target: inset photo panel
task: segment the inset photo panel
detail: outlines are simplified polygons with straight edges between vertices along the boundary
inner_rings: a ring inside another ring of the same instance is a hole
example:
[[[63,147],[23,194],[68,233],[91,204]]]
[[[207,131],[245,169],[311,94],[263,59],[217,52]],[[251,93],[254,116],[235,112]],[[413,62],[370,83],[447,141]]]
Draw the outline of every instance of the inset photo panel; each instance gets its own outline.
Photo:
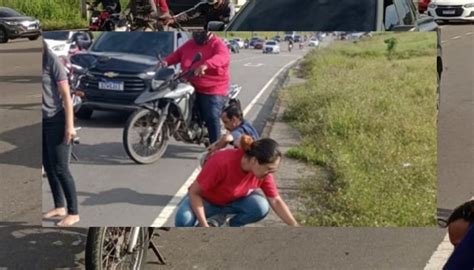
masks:
[[[353,226],[376,227],[431,226],[436,224],[436,135],[437,111],[436,32],[415,33],[363,32],[301,32],[297,31],[267,32],[207,32],[203,31],[137,32],[45,32],[45,70],[56,82],[57,91],[44,86],[43,125],[43,167],[43,226],[150,226],[157,227],[232,226],[274,227],[283,226]],[[72,94],[58,104],[61,87],[69,88]],[[68,41],[58,45],[58,37],[68,37]]]

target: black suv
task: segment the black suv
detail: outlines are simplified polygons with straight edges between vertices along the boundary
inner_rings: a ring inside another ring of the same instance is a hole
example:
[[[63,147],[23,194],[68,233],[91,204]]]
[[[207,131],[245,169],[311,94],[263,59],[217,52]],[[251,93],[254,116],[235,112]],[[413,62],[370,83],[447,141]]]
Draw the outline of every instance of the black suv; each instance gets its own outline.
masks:
[[[291,0],[249,0],[227,26],[226,31],[323,31],[330,32],[334,31],[349,32],[392,31],[407,31],[411,30],[422,31],[429,31],[437,29],[437,25],[431,17],[419,14],[412,0],[310,0],[299,1]],[[223,30],[224,25],[214,21],[210,30],[216,31]]]
[[[6,43],[9,39],[24,38],[28,38],[31,40],[36,40],[41,35],[40,28],[40,22],[35,18],[26,16],[10,8],[6,7],[0,7],[0,43]]]
[[[190,38],[187,32],[130,32],[126,33],[114,32],[103,32],[86,52],[77,54],[71,57],[71,64],[89,68],[99,56],[101,60],[90,71],[91,76],[86,77],[81,81],[80,88],[84,93],[82,105],[76,116],[83,119],[88,119],[92,116],[93,110],[135,110],[134,101],[143,91],[151,86],[151,80],[158,62],[158,56],[165,57],[173,52]]]

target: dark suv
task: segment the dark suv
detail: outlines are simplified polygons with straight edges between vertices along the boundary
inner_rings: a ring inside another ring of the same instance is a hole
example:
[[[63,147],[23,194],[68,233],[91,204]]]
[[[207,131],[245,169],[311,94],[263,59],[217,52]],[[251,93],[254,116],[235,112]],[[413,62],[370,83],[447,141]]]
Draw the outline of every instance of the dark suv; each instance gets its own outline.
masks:
[[[76,116],[83,119],[88,119],[92,116],[93,110],[132,110],[136,109],[134,102],[140,93],[150,87],[158,61],[158,56],[165,57],[173,52],[190,38],[186,32],[130,32],[126,33],[114,32],[103,32],[86,53],[80,53],[71,57],[71,63],[83,67],[90,67],[97,58],[101,59],[90,71],[91,76],[84,78],[81,82],[80,89],[84,92],[83,103]]]
[[[417,12],[416,7],[412,0],[346,0],[342,1],[324,0],[305,1],[285,0],[249,0],[227,26],[226,31],[324,31],[329,32],[333,31],[350,32],[389,31],[406,31],[410,30],[429,31],[437,29],[437,25],[431,17],[421,15]],[[223,30],[223,24],[213,22],[211,31]]]
[[[0,7],[0,43],[6,43],[9,39],[24,38],[28,38],[31,40],[36,40],[41,35],[40,28],[40,21],[34,18],[26,16],[10,8],[4,7]]]

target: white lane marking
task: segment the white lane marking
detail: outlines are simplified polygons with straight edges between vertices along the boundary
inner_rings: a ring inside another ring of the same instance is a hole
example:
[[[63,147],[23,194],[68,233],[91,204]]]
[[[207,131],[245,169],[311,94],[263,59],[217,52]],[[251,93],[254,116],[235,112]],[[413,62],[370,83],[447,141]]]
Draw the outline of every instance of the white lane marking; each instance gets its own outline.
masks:
[[[200,167],[197,167],[181,187],[176,193],[171,200],[163,209],[157,218],[153,222],[150,227],[160,227],[164,226],[175,210],[178,205],[187,193],[188,187],[193,183],[195,179],[198,175],[200,171]],[[288,63],[279,70],[265,85],[254,98],[247,106],[243,112],[244,116],[250,111],[257,101],[267,89],[281,73],[298,60],[303,56],[301,56],[296,59]]]
[[[265,65],[262,63],[258,63],[254,64],[250,62],[243,65],[246,67],[259,67]]]
[[[453,40],[459,39],[462,37],[460,36],[456,36],[451,38]]]
[[[42,97],[42,94],[35,94],[33,95],[29,95],[26,97],[31,98],[38,98]]]
[[[447,43],[447,41],[441,41],[441,44],[443,44]]]
[[[32,80],[30,79],[14,79],[16,80],[12,80],[12,82],[29,82]]]
[[[468,32],[464,34],[468,35],[472,35],[474,33],[472,32]]]
[[[446,234],[444,238],[435,251],[432,255],[424,269],[425,270],[441,270],[451,254],[453,252],[454,248],[452,244],[450,243],[448,234]],[[471,200],[474,200],[474,197],[472,197]]]

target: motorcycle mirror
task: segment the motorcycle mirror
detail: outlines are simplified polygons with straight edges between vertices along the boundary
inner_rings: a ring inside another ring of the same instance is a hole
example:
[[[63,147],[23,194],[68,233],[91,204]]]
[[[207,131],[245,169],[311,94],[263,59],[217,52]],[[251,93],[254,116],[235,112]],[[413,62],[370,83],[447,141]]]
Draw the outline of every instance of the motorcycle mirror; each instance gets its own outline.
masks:
[[[199,53],[197,53],[194,57],[192,61],[192,65],[193,64],[201,60],[202,59],[202,55],[199,51]]]
[[[225,27],[225,23],[220,21],[210,21],[207,26],[207,30],[210,31],[224,31]]]

